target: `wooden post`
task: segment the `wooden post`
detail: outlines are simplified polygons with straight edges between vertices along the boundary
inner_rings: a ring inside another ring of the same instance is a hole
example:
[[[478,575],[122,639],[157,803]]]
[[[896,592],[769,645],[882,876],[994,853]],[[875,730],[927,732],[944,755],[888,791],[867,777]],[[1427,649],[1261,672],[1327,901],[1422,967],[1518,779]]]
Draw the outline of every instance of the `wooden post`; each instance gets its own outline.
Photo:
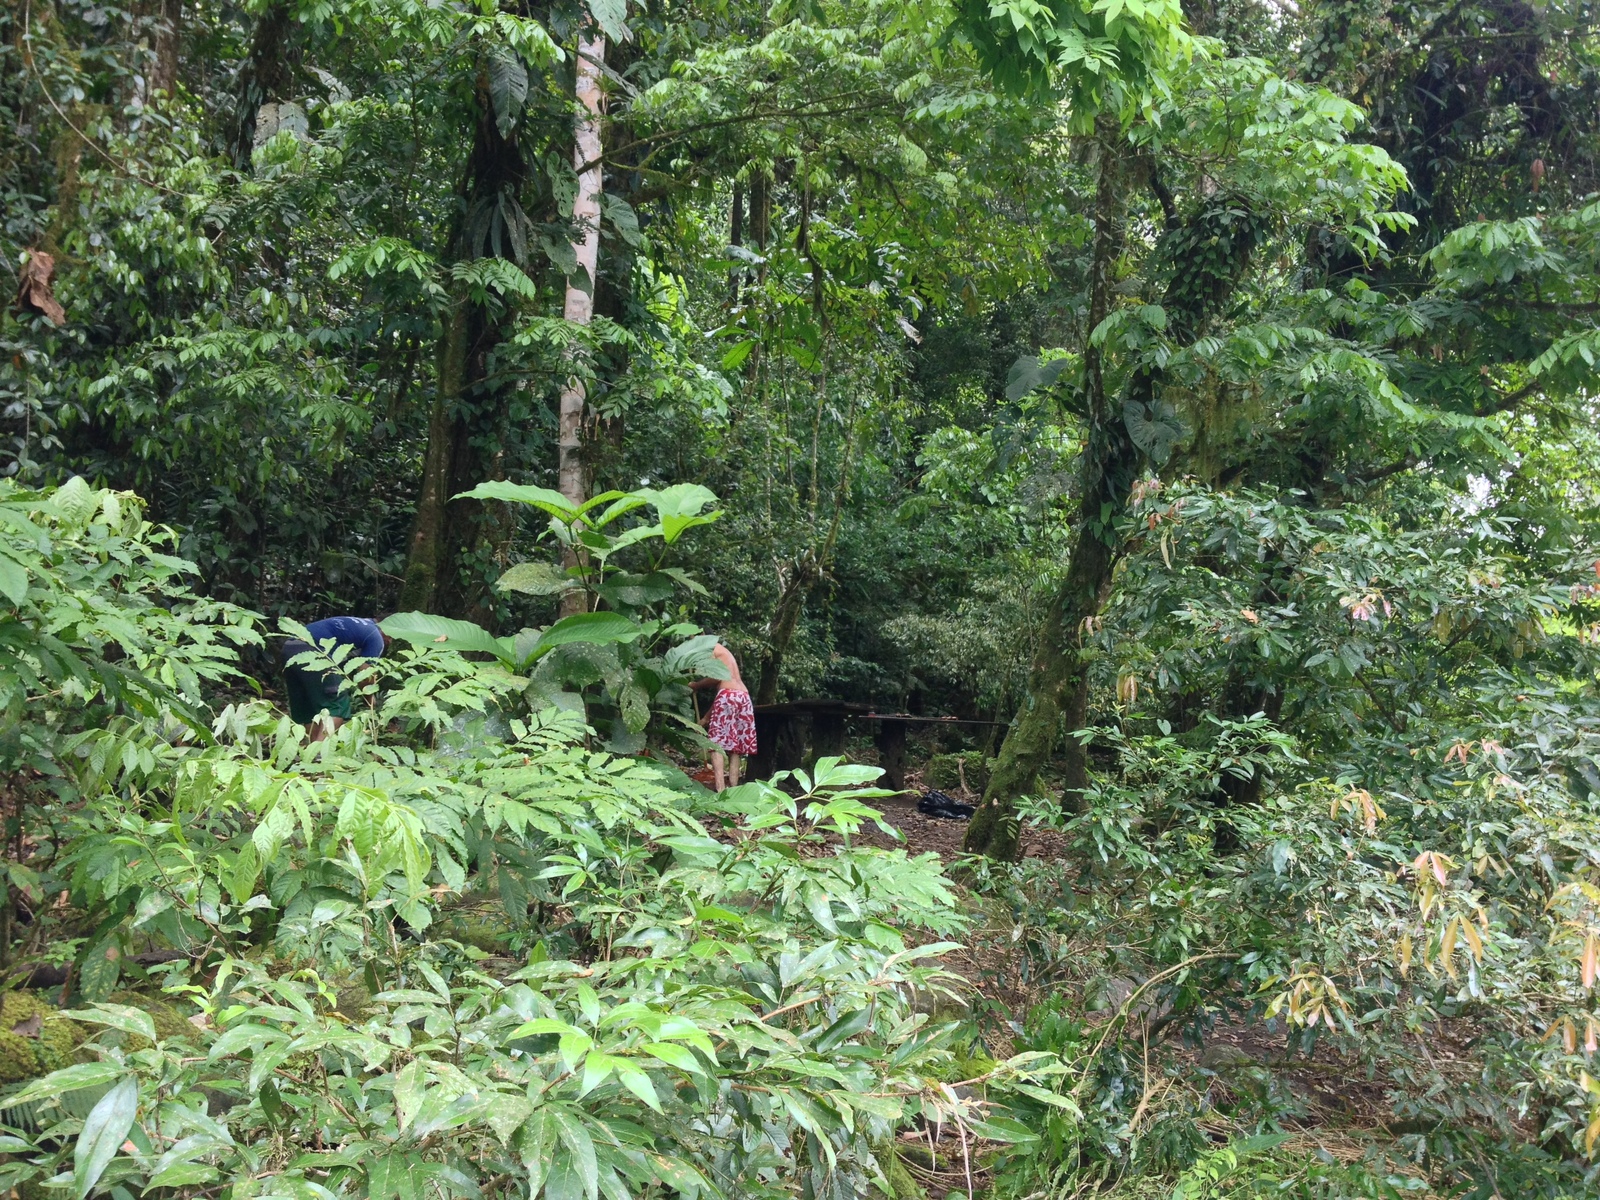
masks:
[[[876,743],[879,753],[879,764],[884,773],[881,785],[898,791],[905,788],[907,730],[905,721],[891,719],[880,719]]]
[[[836,708],[819,708],[813,711],[811,721],[812,726],[810,752],[807,757],[808,763],[814,766],[816,760],[825,757],[843,755],[846,743],[846,715],[842,705]]]
[[[802,716],[798,714],[787,714],[781,721],[773,749],[773,772],[795,769],[803,764],[805,740]]]

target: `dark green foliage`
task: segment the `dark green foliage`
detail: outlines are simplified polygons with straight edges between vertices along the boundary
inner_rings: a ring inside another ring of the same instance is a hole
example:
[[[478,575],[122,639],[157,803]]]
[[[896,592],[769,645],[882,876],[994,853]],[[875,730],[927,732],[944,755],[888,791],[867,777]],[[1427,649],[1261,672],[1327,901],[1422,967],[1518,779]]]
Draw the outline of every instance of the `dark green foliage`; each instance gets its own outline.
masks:
[[[27,1],[0,12],[0,250],[21,293],[0,321],[0,841],[0,963],[10,978],[57,976],[92,1038],[64,1065],[0,1021],[11,1067],[78,1069],[20,1100],[28,1144],[6,1143],[0,1185],[29,1192],[55,1172],[76,1192],[585,1197],[907,1194],[933,1168],[894,1139],[919,1120],[1021,1147],[975,1164],[1005,1197],[1585,1195],[1600,1146],[1596,651],[1599,644],[1600,40],[1581,3],[1130,2],[478,5]],[[711,633],[734,649],[761,700],[826,696],[992,724],[944,725],[927,780],[982,789],[960,900],[929,861],[859,847],[871,776],[848,763],[716,799],[684,778],[703,746],[684,683],[708,672]],[[393,610],[391,656],[347,668],[355,720],[317,744],[280,716],[262,619]],[[585,20],[606,32],[600,255],[593,280],[576,268],[573,55]],[[903,948],[955,930],[970,913],[985,993],[949,1002]],[[555,403],[581,384],[586,508],[556,494]],[[1336,1110],[1302,1085],[1311,1067],[1368,1085],[1322,1155]],[[562,320],[569,285],[594,296],[591,324]]]

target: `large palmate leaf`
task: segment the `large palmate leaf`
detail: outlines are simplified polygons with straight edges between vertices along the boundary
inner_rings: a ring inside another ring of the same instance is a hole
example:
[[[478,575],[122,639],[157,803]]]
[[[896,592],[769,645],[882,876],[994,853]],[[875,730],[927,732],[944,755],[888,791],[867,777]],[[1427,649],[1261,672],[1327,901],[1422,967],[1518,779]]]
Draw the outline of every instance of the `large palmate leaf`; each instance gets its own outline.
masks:
[[[1008,401],[1015,402],[1034,391],[1050,387],[1056,382],[1066,368],[1073,364],[1073,359],[1066,357],[1057,358],[1043,365],[1035,355],[1023,355],[1014,362],[1008,373],[1005,393]]]

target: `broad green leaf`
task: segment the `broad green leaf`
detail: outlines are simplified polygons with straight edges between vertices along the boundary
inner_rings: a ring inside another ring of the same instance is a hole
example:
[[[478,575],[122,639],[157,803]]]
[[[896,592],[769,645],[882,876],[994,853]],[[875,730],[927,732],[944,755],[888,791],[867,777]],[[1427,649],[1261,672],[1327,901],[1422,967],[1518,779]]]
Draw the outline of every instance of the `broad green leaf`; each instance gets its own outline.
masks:
[[[642,1048],[643,1052],[685,1072],[701,1075],[706,1073],[705,1067],[693,1052],[684,1046],[668,1042],[654,1042],[645,1044]]]
[[[703,509],[718,502],[715,494],[703,486],[696,484],[679,484],[663,489],[641,489],[638,494],[645,497],[658,514],[664,540],[670,544],[675,543],[679,536],[689,528],[714,522],[722,515],[720,510],[701,515]]]
[[[615,1068],[621,1083],[648,1106],[658,1112],[662,1111],[659,1098],[653,1083],[645,1072],[625,1060],[615,1059]]]
[[[691,638],[671,648],[664,657],[664,665],[669,674],[689,678],[708,678],[722,680],[730,678],[731,671],[713,652],[720,639],[714,634],[702,634]]]
[[[577,613],[561,619],[544,631],[535,646],[532,657],[536,658],[558,646],[577,643],[601,644],[633,641],[643,632],[639,624],[620,614],[612,612]]]
[[[420,612],[403,612],[390,615],[380,623],[380,628],[392,638],[422,647],[437,646],[460,652],[487,653],[508,664],[512,661],[513,643],[510,638],[497,638],[473,623]]]
[[[558,595],[577,589],[581,586],[563,568],[547,562],[529,561],[515,565],[502,575],[496,583],[497,589],[531,595]]]
[[[74,1148],[73,1184],[78,1200],[83,1200],[89,1194],[126,1139],[136,1117],[139,1094],[137,1081],[130,1075],[125,1076],[108,1091],[93,1108],[85,1121]]]
[[[626,15],[626,0],[586,0],[586,6],[596,22],[611,42],[623,41],[627,32],[624,22]]]
[[[593,1139],[576,1112],[563,1108],[557,1108],[551,1111],[561,1140],[571,1153],[570,1160],[589,1200],[596,1200],[598,1192],[598,1167]]]
[[[104,1025],[143,1037],[153,1043],[158,1040],[157,1033],[153,1020],[149,1014],[132,1006],[102,1002],[88,1009],[68,1010],[61,1015],[83,1022]]]
[[[466,498],[484,500],[494,500],[524,504],[538,508],[569,525],[578,518],[579,510],[558,492],[537,486],[515,484],[507,481],[489,481],[478,485],[469,491],[458,494],[455,499]]]
[[[53,1099],[73,1091],[101,1087],[124,1076],[128,1068],[111,1060],[74,1065],[52,1073],[30,1083],[6,1099],[8,1105],[26,1104],[49,1098]]]
[[[10,557],[0,553],[0,594],[6,597],[14,606],[20,606],[26,599],[28,587],[28,572],[24,566]]]
[[[91,947],[85,952],[79,975],[80,991],[86,1000],[97,1001],[109,995],[114,989],[121,970],[121,949],[115,939],[109,939]]]
[[[1008,372],[1005,393],[1007,400],[1015,403],[1033,391],[1049,387],[1054,384],[1061,374],[1074,360],[1068,357],[1057,358],[1043,365],[1036,356],[1026,355],[1018,358]]]
[[[428,1075],[425,1060],[418,1058],[413,1060],[397,1073],[393,1090],[398,1126],[401,1132],[405,1132],[421,1106],[425,1093]]]
[[[489,88],[496,124],[502,137],[509,137],[518,125],[527,96],[529,82],[526,67],[509,48],[497,46],[492,48],[487,58]],[[518,258],[525,258],[525,251]]]

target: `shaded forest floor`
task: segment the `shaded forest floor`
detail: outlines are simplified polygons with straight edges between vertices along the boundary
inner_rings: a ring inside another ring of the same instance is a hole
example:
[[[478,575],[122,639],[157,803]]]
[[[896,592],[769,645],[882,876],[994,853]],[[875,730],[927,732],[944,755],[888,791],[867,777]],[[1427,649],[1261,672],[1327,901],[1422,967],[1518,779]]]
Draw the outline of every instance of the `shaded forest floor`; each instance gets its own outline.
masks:
[[[1224,1016],[1196,1043],[1171,1035],[1151,1041],[1141,1067],[1144,1090],[1143,1122],[1148,1127],[1163,1110],[1204,1108],[1199,1126],[1216,1145],[1254,1131],[1264,1114],[1289,1135],[1281,1152],[1349,1165],[1376,1151],[1394,1159],[1404,1159],[1396,1137],[1411,1130],[1398,1126],[1385,1081],[1371,1076],[1366,1066],[1323,1039],[1309,1055],[1291,1052],[1282,1021]],[[1080,1000],[1084,1025],[1091,1030],[1103,1028],[1136,986],[1131,977],[1111,980],[1107,1005],[1093,1012],[1087,1002],[1088,979],[1102,956],[1087,945],[1055,979],[1028,979],[1021,942],[1028,935],[1003,903],[969,894],[975,910],[967,948],[945,956],[945,962],[963,981],[956,1010],[976,1017],[990,1052],[999,1058],[1013,1053],[1025,1014],[1054,990],[1065,990]],[[913,794],[876,802],[901,841],[868,826],[857,841],[885,848],[901,847],[913,855],[934,852],[951,868],[960,860],[967,822],[923,815]],[[964,1172],[947,1144],[941,1162],[937,1129],[906,1134],[908,1140],[921,1142],[934,1135],[931,1158],[941,1169],[929,1171],[922,1149],[915,1151],[912,1172],[934,1196],[942,1185],[954,1196],[966,1194]],[[1023,834],[1023,858],[1060,859],[1065,849],[1059,832],[1033,829]],[[907,783],[915,794],[925,790],[914,774]],[[987,1173],[975,1167],[973,1183],[983,1186]],[[942,1001],[934,1007],[949,1016],[952,1002]],[[980,798],[968,793],[955,798],[974,803]],[[1129,1026],[1138,1031],[1137,1009]]]

